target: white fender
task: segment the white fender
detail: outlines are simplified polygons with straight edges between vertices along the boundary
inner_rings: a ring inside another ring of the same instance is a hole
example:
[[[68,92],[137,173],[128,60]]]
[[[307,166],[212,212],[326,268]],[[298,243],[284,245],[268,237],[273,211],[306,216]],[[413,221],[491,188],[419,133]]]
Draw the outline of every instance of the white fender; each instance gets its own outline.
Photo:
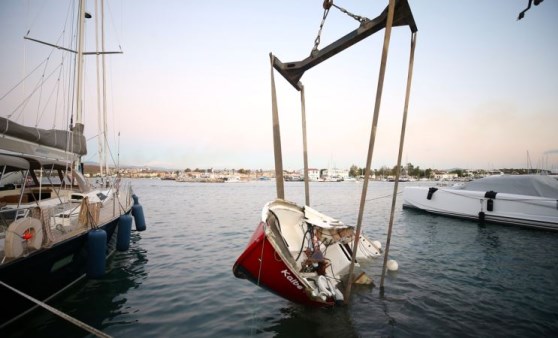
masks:
[[[318,289],[319,289],[321,295],[328,297],[330,297],[334,295],[329,289],[329,286],[326,278],[322,275],[320,275],[317,280]]]
[[[333,284],[331,280],[332,279],[326,279],[329,287],[329,289],[334,295],[335,300],[338,301],[342,301],[344,300],[344,296],[343,295]]]
[[[9,226],[6,232],[4,252],[7,258],[18,258],[23,254],[25,250],[32,249],[36,250],[41,248],[43,239],[43,233],[41,223],[37,218],[25,217],[12,222]]]

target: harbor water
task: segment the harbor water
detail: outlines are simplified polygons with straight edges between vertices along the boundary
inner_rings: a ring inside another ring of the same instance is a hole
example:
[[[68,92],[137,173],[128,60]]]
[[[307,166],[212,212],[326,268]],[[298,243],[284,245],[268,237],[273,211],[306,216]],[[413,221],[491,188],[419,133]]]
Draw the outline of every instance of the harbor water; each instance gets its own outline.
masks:
[[[115,252],[107,261],[107,274],[99,280],[82,280],[51,301],[50,305],[112,336],[121,337],[370,337],[384,336],[405,337],[538,337],[558,335],[558,256],[554,251],[558,246],[558,233],[491,224],[481,225],[474,222],[430,215],[402,208],[401,195],[398,195],[390,254],[399,264],[399,271],[387,273],[383,294],[378,287],[353,287],[350,305],[333,309],[310,309],[299,306],[233,276],[232,267],[258,224],[263,205],[275,197],[275,182],[218,183],[212,184],[146,180],[133,180],[134,190],[139,197],[147,220],[147,231],[133,234],[129,252]],[[356,223],[362,183],[349,182],[329,183],[311,182],[311,206],[322,212],[350,224]],[[1,337],[86,337],[89,333],[42,309],[0,331]],[[385,245],[394,183],[370,182],[362,231],[372,240],[379,240]],[[303,182],[286,182],[286,199],[302,204],[305,199]],[[368,274],[379,284],[383,259],[365,265]],[[414,183],[400,183],[400,189]]]

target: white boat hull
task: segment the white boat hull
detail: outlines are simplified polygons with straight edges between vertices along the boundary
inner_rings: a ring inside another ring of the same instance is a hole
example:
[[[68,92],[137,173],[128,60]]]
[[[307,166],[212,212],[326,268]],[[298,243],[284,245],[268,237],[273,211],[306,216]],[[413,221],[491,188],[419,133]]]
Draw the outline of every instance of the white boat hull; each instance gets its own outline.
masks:
[[[558,230],[558,201],[550,198],[502,193],[496,194],[495,198],[486,197],[486,191],[474,191],[445,188],[438,189],[428,198],[430,187],[406,187],[403,193],[403,207],[413,208],[436,214],[455,217],[504,224],[510,224],[552,230]]]

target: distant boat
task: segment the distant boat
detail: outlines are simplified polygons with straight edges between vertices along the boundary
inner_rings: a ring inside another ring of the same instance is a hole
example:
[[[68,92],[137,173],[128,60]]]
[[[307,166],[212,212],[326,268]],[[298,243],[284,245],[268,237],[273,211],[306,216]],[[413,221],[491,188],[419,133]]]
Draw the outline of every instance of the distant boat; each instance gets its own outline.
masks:
[[[399,182],[409,182],[412,180],[408,177],[400,177],[398,181]],[[394,182],[396,181],[395,178],[389,178],[388,181],[390,182]]]
[[[336,177],[326,176],[319,180],[319,182],[342,182],[343,180],[344,179],[340,177]]]
[[[111,177],[106,171],[95,187],[83,177],[81,159],[87,152],[79,104],[82,100],[80,90],[76,89],[72,100],[67,102],[78,102],[76,122],[68,129],[44,129],[20,124],[7,117],[0,117],[0,281],[5,284],[0,286],[0,299],[2,306],[0,313],[0,329],[34,309],[36,305],[6,287],[12,287],[40,301],[47,301],[86,275],[95,278],[103,276],[106,257],[117,249],[122,251],[128,249],[133,214],[136,220],[136,230],[145,230],[145,222],[141,208],[129,184],[121,181],[120,177]],[[82,44],[78,43],[76,71],[78,75],[77,88],[82,85]],[[80,38],[84,33],[84,1],[79,6],[82,10],[78,22]],[[55,46],[51,49],[72,50]],[[70,83],[63,88],[73,88]]]
[[[558,230],[558,181],[543,175],[498,175],[488,177],[446,188],[428,187],[405,187],[403,194],[403,206],[407,208],[413,208],[436,214],[474,220],[482,222],[488,222],[523,226],[548,230]]]
[[[224,180],[225,183],[237,183],[241,182],[241,180],[239,176],[227,176],[229,177],[225,177]]]

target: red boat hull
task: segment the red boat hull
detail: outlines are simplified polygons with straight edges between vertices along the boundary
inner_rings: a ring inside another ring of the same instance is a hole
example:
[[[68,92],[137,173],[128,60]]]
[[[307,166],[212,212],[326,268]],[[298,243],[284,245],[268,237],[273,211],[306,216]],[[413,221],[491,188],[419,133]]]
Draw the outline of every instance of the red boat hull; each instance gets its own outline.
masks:
[[[323,301],[319,298],[312,296],[311,289],[306,282],[295,273],[290,266],[285,263],[270,242],[265,233],[265,222],[260,223],[252,236],[245,250],[237,260],[233,267],[233,273],[238,278],[247,279],[255,284],[276,294],[286,299],[299,304],[316,307],[327,307],[335,305],[333,301]]]

